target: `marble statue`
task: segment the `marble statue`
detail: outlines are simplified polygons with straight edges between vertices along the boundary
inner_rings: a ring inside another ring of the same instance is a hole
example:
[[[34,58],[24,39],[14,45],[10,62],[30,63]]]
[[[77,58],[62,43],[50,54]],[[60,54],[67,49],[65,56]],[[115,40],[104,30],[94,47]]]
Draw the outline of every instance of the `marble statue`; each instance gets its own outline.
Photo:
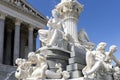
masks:
[[[29,73],[30,69],[31,63],[27,61],[24,59],[19,58],[16,60],[16,65],[17,63],[18,67],[15,73],[15,77],[19,79],[20,80],[21,79],[25,79],[30,76],[30,71]]]
[[[47,30],[40,30],[38,31],[40,38],[41,42],[42,40],[43,46],[49,45],[47,46],[54,46],[52,45],[56,46],[58,43],[59,42],[63,39],[63,33],[61,29],[62,29],[61,22],[59,20],[58,13],[56,9],[54,9],[53,8],[52,13],[53,18],[51,17],[48,22],[47,25],[49,29]]]
[[[84,29],[80,29],[80,31],[78,33],[78,39],[81,45],[82,45],[87,48],[91,47],[89,46],[94,46],[95,44],[91,42],[90,42],[89,38],[85,30]]]
[[[46,30],[42,29],[38,31],[39,36],[39,40],[42,42],[42,46],[46,46],[49,42],[49,38],[50,40],[49,36],[50,38],[49,31],[50,30]]]
[[[48,70],[47,69],[46,74],[47,78],[54,79],[62,79],[60,78],[65,79],[67,79],[71,76],[70,75],[68,71],[63,71],[62,68],[61,64],[59,63],[55,65],[56,69],[57,69],[56,72],[55,72]]]
[[[87,51],[86,54],[86,64],[87,64],[83,69],[82,71],[84,75],[84,77],[88,77],[88,76],[87,74],[86,76],[86,72],[90,70],[91,70],[92,66],[94,65],[95,61],[94,55],[93,55],[95,51],[93,51],[94,47],[92,46],[91,46],[85,50]],[[90,79],[90,77],[93,78],[94,76],[94,74],[91,74],[89,77]]]
[[[57,65],[56,63],[56,68],[58,68],[56,72],[61,74],[62,79],[67,79],[71,76],[70,75],[68,71],[64,71],[62,70],[62,66],[59,62]]]
[[[45,61],[43,60],[45,60],[44,57],[43,57],[39,55],[36,55],[39,57],[37,62],[38,62],[34,69],[33,73],[32,73],[31,77],[35,79],[44,79],[45,77],[45,70],[47,70],[47,65]]]
[[[61,64],[59,63],[54,66],[57,68],[56,72],[55,72],[48,70],[46,72],[47,77],[51,79],[60,79],[62,77],[62,73],[61,75],[62,71]]]
[[[38,79],[43,79],[45,76],[45,71],[47,68],[47,64],[45,60],[46,60],[45,56],[44,56],[40,54],[35,54],[34,52],[30,52],[28,55],[28,60],[20,59],[18,58],[16,61],[16,63],[18,66],[17,70],[15,74],[16,78],[21,79],[31,78]],[[37,66],[32,66],[32,64],[36,65]]]
[[[48,78],[53,79],[59,79],[63,78],[64,79],[68,79],[70,76],[68,71],[62,71],[62,68],[60,63],[56,64],[55,66],[57,70],[56,72],[52,71],[48,69],[48,65],[46,61],[46,56],[45,52],[49,52],[47,51],[43,51],[39,54],[35,54],[34,52],[30,52],[28,55],[28,60],[23,59],[19,58],[16,60],[16,65],[17,63],[18,67],[15,73],[15,77],[19,79],[19,80],[23,79],[21,80],[26,79],[37,79],[35,80],[40,79],[44,79]]]
[[[22,6],[24,10],[28,11],[28,9],[25,4]]]
[[[113,75],[114,79],[115,80],[120,80],[120,69],[117,65],[115,68],[114,66],[114,71],[115,71]]]
[[[113,61],[117,59],[113,59],[112,57],[114,52],[116,52],[117,48],[115,45],[110,46],[109,51],[107,52],[105,52],[105,49],[107,44],[104,42],[102,42],[98,44],[96,49],[94,52],[93,48],[92,48],[88,50],[87,49],[86,57],[86,61],[87,65],[83,70],[84,77],[91,79],[95,79],[94,78],[97,80],[113,80],[113,77],[112,77],[114,69],[113,68],[111,63],[112,59]]]

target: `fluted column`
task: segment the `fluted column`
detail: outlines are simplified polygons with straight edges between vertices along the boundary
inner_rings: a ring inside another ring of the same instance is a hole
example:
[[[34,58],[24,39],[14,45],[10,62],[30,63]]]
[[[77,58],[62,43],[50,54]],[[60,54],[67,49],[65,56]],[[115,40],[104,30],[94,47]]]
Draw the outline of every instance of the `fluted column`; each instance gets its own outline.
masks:
[[[69,34],[74,40],[76,42],[78,42],[78,38],[77,29],[77,24],[78,20],[75,18],[68,15],[67,16],[66,14],[67,18],[63,20],[62,24],[63,24],[65,34]]]
[[[33,51],[33,27],[29,27],[29,29],[28,34],[29,32],[28,39],[28,47],[29,51],[28,49],[29,52]]]
[[[4,41],[4,31],[5,19],[5,15],[4,15],[0,13],[0,64],[4,63],[3,62],[3,53]]]
[[[77,2],[79,1],[76,0],[68,0],[70,1],[65,0],[64,1],[60,1],[62,2],[56,6],[56,11],[57,11],[61,14],[59,14],[62,21],[62,23],[65,34],[68,34],[72,37],[70,38],[74,38],[71,40],[74,40],[74,43],[78,43],[79,42],[78,39],[77,27],[78,19],[80,15],[81,11],[82,13],[83,5]]]
[[[13,61],[14,59],[13,63],[18,57],[19,59],[20,49],[20,27],[21,21],[20,20],[16,20],[15,25],[15,31],[14,44],[14,58]]]

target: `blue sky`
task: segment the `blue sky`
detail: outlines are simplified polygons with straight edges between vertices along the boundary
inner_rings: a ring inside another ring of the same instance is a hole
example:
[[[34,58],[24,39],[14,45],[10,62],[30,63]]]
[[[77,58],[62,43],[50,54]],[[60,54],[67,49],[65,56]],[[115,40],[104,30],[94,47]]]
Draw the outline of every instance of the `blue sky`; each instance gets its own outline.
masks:
[[[113,44],[117,45],[118,46],[118,50],[115,54],[120,60],[120,0],[77,0],[84,5],[84,9],[79,19],[78,26],[78,30],[79,32],[80,28],[84,28],[88,34],[89,37],[92,43],[93,41],[96,45],[97,44],[102,41],[103,43],[103,41],[107,43],[108,44],[107,51],[109,47],[109,46]],[[54,7],[56,4],[60,2],[60,0],[25,0],[29,3],[36,9],[45,16],[47,16],[51,17],[51,11]],[[39,47],[37,44],[37,48]],[[39,44],[38,40],[37,43]]]

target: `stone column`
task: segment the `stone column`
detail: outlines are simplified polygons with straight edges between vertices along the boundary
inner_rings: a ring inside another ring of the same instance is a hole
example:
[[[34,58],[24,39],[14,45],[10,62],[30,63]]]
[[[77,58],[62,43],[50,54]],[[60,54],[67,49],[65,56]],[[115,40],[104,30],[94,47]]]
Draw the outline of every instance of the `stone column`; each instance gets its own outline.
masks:
[[[26,37],[25,33],[26,34],[24,31],[21,31],[21,36],[20,34],[21,38],[20,41],[21,39],[20,44],[20,53],[19,57],[21,58],[25,58],[25,53],[26,55],[25,51],[25,47]],[[23,30],[22,28],[21,30]]]
[[[34,49],[32,50],[36,51],[36,38],[34,38]]]
[[[4,15],[0,13],[0,64],[4,63],[3,62],[3,53],[4,41],[4,31],[5,19],[5,15]]]
[[[37,33],[34,33],[34,41],[33,39],[34,47],[34,51],[36,51],[36,43]]]
[[[28,51],[31,52],[33,51],[33,27],[30,27],[28,33],[29,34],[28,37]]]
[[[15,31],[14,44],[14,58],[13,61],[14,59],[13,63],[18,57],[19,59],[20,47],[20,27],[21,21],[20,20],[16,20],[15,25]]]
[[[80,14],[82,12],[83,6],[82,4],[78,3],[78,1],[76,0],[64,0],[66,1],[62,1],[60,4],[56,5],[56,10],[61,14],[59,14],[62,21],[62,23],[65,34],[69,34],[71,37],[72,39],[73,37],[74,43],[78,43],[79,41],[78,40],[77,25]]]
[[[76,42],[78,42],[78,37],[77,28],[77,24],[78,20],[75,18],[68,15],[67,14],[65,19],[64,19],[62,23],[63,25],[65,34],[69,34],[74,40]]]
[[[6,32],[6,36],[4,37],[6,37],[6,41],[4,55],[4,64],[9,65],[11,64],[11,51],[12,53],[11,49],[13,49],[11,47],[12,43],[11,45],[12,39],[12,29],[11,28],[7,26]]]

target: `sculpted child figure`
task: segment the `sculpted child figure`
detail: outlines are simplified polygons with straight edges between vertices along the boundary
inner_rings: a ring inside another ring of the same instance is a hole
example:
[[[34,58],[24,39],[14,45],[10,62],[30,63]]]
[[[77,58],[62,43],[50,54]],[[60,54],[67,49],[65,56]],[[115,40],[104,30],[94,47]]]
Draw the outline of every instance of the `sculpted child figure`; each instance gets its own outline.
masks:
[[[31,78],[38,79],[43,79],[47,76],[45,76],[45,71],[46,71],[48,67],[46,62],[46,58],[43,54],[42,56],[42,53],[38,54],[32,53],[28,55],[28,60],[33,61],[34,65],[35,64],[37,65],[33,67],[33,71],[31,75]]]
[[[16,63],[18,67],[15,73],[15,77],[19,79],[27,79],[25,78],[30,77],[30,74],[31,62],[28,61],[24,59],[18,58],[17,60],[16,58]]]

